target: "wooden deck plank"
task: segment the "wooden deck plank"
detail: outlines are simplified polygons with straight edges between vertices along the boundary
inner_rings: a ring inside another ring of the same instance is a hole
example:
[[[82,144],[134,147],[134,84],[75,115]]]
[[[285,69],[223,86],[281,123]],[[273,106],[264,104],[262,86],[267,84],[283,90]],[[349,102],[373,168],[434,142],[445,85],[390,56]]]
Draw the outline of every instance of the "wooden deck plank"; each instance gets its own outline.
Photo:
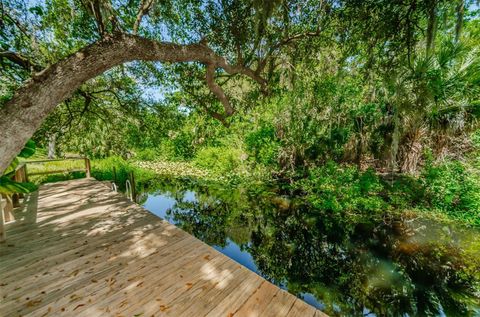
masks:
[[[226,285],[220,285],[206,289],[202,288],[201,290],[198,289],[193,291],[190,298],[196,301],[175,303],[178,308],[177,310],[180,315],[189,316],[196,316],[194,315],[204,316],[207,314],[218,305],[218,303],[231,296],[242,283],[250,283],[251,273],[239,264],[236,269],[230,273],[236,277]]]
[[[182,268],[183,279],[180,279],[174,274],[166,278],[155,287],[150,286],[147,290],[154,289],[156,293],[162,294],[160,298],[156,298],[154,302],[150,299],[143,297],[137,293],[131,294],[139,300],[136,304],[129,307],[125,307],[114,312],[121,315],[130,316],[142,314],[147,316],[162,313],[173,313],[178,316],[178,305],[177,301],[186,297],[194,286],[201,284],[202,278],[206,275],[210,274],[219,266],[229,260],[220,256],[216,256],[203,265],[198,261],[191,262],[191,266]],[[207,265],[208,269],[202,269]]]
[[[132,203],[103,184],[92,179],[83,179],[42,185],[38,194],[29,197],[29,202],[14,213],[17,222],[7,227],[7,242],[0,244],[0,316],[231,316],[325,316],[324,314],[274,285],[185,232]]]
[[[109,243],[104,243],[97,245],[93,245],[83,243],[83,247],[70,250],[45,258],[29,265],[20,266],[9,272],[10,276],[6,276],[3,280],[4,284],[15,282],[17,274],[23,272],[23,275],[31,271],[31,275],[25,279],[25,284],[30,284],[38,279],[38,275],[54,275],[53,272],[64,270],[66,266],[76,267],[75,265],[81,266],[80,273],[84,270],[92,268],[94,264],[99,263],[103,266],[103,261],[109,260],[116,249],[141,243],[141,240],[146,237],[151,233],[155,233],[156,226],[149,227],[143,226],[137,229],[142,229],[120,239],[113,240]],[[12,284],[4,289],[8,291],[16,286]],[[50,283],[49,279],[45,277],[41,279],[43,282]],[[82,263],[89,263],[88,267],[82,267]],[[175,237],[172,243],[179,239],[179,237]],[[164,228],[159,229],[164,231]],[[46,267],[46,270],[41,269]]]
[[[294,303],[292,307],[286,316],[289,317],[314,317],[316,310],[315,308],[307,304],[301,300],[297,298]]]
[[[236,315],[241,316],[260,317],[266,308],[274,298],[280,289],[267,281],[263,281],[263,282],[260,286],[250,297],[235,314]]]
[[[42,305],[46,305],[66,294],[76,293],[77,289],[86,285],[94,285],[92,286],[102,285],[103,280],[117,280],[117,274],[128,271],[125,267],[129,269],[138,265],[153,264],[157,264],[150,259],[144,260],[140,258],[128,261],[122,257],[122,250],[117,248],[116,250],[104,251],[105,255],[111,259],[98,259],[95,261],[90,261],[82,262],[77,265],[72,266],[71,263],[67,263],[51,273],[50,276],[40,275],[41,282],[32,284],[34,288],[23,288],[18,291],[23,297],[27,297],[34,301],[38,300],[42,300]],[[162,249],[160,253],[163,255],[169,255],[169,249],[179,246],[184,247],[188,246],[189,241],[188,237],[183,239],[178,240],[168,248]],[[156,250],[152,249],[148,251],[143,251],[143,256],[148,257],[152,254],[156,254]],[[14,299],[21,297],[13,293]],[[88,265],[82,265],[88,262]]]
[[[274,299],[270,303],[263,313],[261,317],[267,317],[286,316],[292,308],[296,298],[284,290],[280,290],[276,295]]]
[[[185,256],[181,257],[172,257],[173,252],[159,252],[145,258],[121,267],[118,271],[112,272],[102,278],[96,278],[97,283],[81,283],[72,291],[57,296],[58,299],[54,302],[51,311],[56,312],[73,312],[72,307],[68,305],[71,302],[70,293],[74,293],[80,304],[84,305],[75,309],[75,314],[82,316],[94,316],[109,311],[109,307],[116,300],[120,303],[124,301],[125,297],[122,291],[132,289],[136,292],[140,292],[140,287],[144,286],[145,275],[150,271],[155,270],[162,276],[171,272],[177,270],[178,265],[183,265],[187,261],[192,261],[198,251],[195,246],[190,243],[189,239],[184,239],[181,244],[177,244],[176,247],[181,247]],[[169,266],[173,267],[166,270],[162,269],[163,266]],[[86,303],[96,302],[92,307]]]
[[[151,270],[142,275],[140,279],[136,281],[136,285],[141,285],[141,288],[134,288],[130,285],[115,290],[114,294],[111,295],[102,302],[109,313],[119,312],[128,308],[135,309],[140,306],[149,301],[153,301],[158,302],[164,299],[173,291],[177,288],[184,288],[187,282],[183,281],[188,274],[194,274],[189,271],[199,264],[199,258],[209,251],[196,246],[190,254],[176,254],[177,260],[169,267],[159,272],[159,270]],[[158,295],[154,298],[148,296],[153,293]],[[123,305],[123,303],[128,303],[128,306]],[[224,259],[218,258],[217,261]]]
[[[231,295],[218,302],[215,308],[214,308],[205,315],[210,317],[219,316],[233,316],[260,286],[265,280],[256,275],[250,275],[247,280],[240,285],[236,290],[231,293]]]

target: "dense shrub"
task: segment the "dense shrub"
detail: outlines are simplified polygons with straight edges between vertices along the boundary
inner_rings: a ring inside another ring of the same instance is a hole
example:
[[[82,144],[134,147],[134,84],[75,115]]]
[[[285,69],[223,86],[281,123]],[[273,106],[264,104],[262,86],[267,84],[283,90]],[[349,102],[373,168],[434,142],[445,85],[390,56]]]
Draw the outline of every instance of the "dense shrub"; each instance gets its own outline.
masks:
[[[98,159],[92,161],[92,165],[91,172],[92,176],[98,180],[107,180],[112,181],[116,177],[116,182],[118,186],[122,189],[125,187],[125,183],[128,178],[128,173],[133,172],[135,176],[135,180],[138,187],[141,187],[143,183],[144,183],[155,177],[155,173],[151,171],[144,169],[136,167],[120,157],[116,156],[113,156],[105,159]],[[113,173],[115,167],[115,175]]]
[[[191,159],[193,158],[195,154],[195,150],[193,146],[193,135],[186,133],[182,131],[181,133],[171,140],[170,140],[173,150],[174,154],[177,159]]]
[[[266,165],[276,165],[278,156],[279,143],[275,135],[275,128],[271,125],[266,125],[268,126],[263,126],[257,130],[250,133],[246,135],[245,139],[245,143],[246,149],[249,155],[253,158],[255,162],[260,163]]]
[[[400,210],[408,210],[420,205],[425,202],[425,188],[418,178],[411,175],[397,175],[396,179],[392,179],[393,175],[384,180],[384,191],[383,195],[386,201],[391,205],[393,209]]]
[[[154,161],[159,159],[160,158],[160,154],[158,150],[155,148],[145,148],[147,149],[143,149],[136,152],[135,157],[137,160],[144,161]]]
[[[194,160],[194,162],[197,166],[208,169],[216,173],[226,173],[234,171],[241,163],[242,151],[233,148],[221,147],[207,147],[198,151]]]
[[[356,167],[352,166],[343,167],[329,161],[326,165],[312,169],[309,174],[308,178],[298,181],[296,185],[299,189],[303,190],[309,203],[315,208],[336,213],[378,213],[384,211],[387,205],[380,195],[383,187],[379,179],[373,170],[368,170],[365,172],[360,172]]]
[[[454,218],[463,220],[476,225],[480,225],[480,176],[478,171],[471,167],[458,161],[453,161],[435,165],[431,164],[427,165],[420,177],[420,181],[424,188],[425,196],[423,207],[435,211],[445,213]]]

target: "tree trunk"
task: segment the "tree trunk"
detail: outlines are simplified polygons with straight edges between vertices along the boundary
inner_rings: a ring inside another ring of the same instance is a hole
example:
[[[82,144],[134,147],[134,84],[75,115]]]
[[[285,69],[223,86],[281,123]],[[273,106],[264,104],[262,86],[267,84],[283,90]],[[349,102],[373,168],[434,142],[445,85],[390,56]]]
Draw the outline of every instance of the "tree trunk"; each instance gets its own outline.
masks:
[[[48,158],[50,159],[54,159],[56,155],[56,134],[54,133],[55,134],[50,134],[48,138]]]
[[[120,33],[103,39],[84,48],[33,76],[0,111],[0,174],[4,171],[47,116],[56,106],[70,96],[84,82],[101,74],[114,66],[135,60],[171,62],[198,62],[224,69],[229,74],[243,74],[264,85],[265,81],[253,70],[242,65],[229,65],[225,59],[203,44],[180,45],[166,42],[159,42],[133,35]]]
[[[391,172],[396,172],[398,167],[397,160],[398,160],[398,156],[399,144],[401,135],[400,126],[400,120],[398,112],[398,109],[395,109],[393,120],[394,129],[392,135],[392,141],[391,143],[389,169],[390,167]]]
[[[425,129],[420,127],[418,128],[414,128],[405,136],[404,143],[402,147],[401,160],[401,172],[411,174],[415,174],[418,168],[423,152],[423,145],[422,140],[425,134]]]
[[[431,0],[429,4],[428,14],[428,18],[426,46],[426,54],[428,57],[432,55],[434,51],[435,47],[435,41],[437,25],[437,0]]]
[[[456,7],[456,15],[455,34],[455,42],[459,42],[463,28],[464,10],[464,0],[458,0],[458,3]]]

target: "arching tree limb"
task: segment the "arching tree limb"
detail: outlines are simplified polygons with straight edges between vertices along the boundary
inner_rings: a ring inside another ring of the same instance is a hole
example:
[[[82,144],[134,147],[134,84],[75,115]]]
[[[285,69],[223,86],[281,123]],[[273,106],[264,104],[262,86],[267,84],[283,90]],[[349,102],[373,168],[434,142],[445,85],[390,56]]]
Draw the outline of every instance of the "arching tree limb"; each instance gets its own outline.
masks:
[[[28,71],[41,71],[42,67],[39,65],[32,62],[26,57],[22,55],[12,51],[1,51],[0,54],[0,59],[6,59]]]
[[[223,68],[228,74],[242,74],[251,78],[263,86],[266,84],[265,80],[251,69],[242,65],[230,65],[223,57],[218,55],[206,45],[200,44],[181,45],[165,42],[159,42],[133,35],[119,33],[107,37],[84,48],[40,72],[33,75],[32,79],[28,81],[0,111],[0,172],[4,171],[10,162],[21,149],[25,143],[39,127],[43,121],[56,106],[70,96],[84,82],[101,74],[107,70],[117,65],[134,60],[157,61],[173,63],[182,62],[198,62],[207,65],[211,68]],[[220,86],[213,84],[214,92],[218,97],[222,91]],[[225,108],[226,102],[221,100]]]

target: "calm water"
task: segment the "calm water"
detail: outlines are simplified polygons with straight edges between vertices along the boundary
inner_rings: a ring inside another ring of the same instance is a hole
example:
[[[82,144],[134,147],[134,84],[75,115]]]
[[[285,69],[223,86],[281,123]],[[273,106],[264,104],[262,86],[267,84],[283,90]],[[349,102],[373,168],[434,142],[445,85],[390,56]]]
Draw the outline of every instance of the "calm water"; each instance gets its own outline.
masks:
[[[145,208],[185,230],[246,267],[315,306],[334,316],[480,316],[480,234],[478,230],[455,228],[411,216],[404,219],[391,219],[384,217],[381,221],[368,219],[346,219],[340,216],[310,209],[298,200],[279,196],[272,192],[253,188],[226,189],[212,185],[206,186],[192,183],[157,180],[150,185],[151,189],[143,194],[142,201]]]

